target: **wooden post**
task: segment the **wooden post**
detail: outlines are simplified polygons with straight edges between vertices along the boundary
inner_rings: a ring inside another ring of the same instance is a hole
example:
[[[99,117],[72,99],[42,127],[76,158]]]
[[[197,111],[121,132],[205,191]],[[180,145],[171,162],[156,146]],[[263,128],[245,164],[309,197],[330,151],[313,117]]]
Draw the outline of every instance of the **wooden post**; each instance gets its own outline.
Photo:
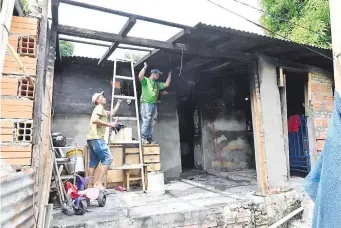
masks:
[[[15,0],[5,0],[3,1],[2,2],[2,6],[0,16],[0,75],[2,75],[3,66],[4,62],[4,58],[6,53],[9,32],[11,24],[13,11],[15,2]]]
[[[250,76],[250,89],[251,101],[252,115],[254,134],[255,156],[256,161],[257,177],[258,184],[261,195],[266,195],[268,191],[268,185],[267,174],[266,161],[264,147],[264,137],[263,133],[262,114],[260,100],[260,85],[258,71],[258,64],[254,63],[252,74]]]
[[[332,39],[333,56],[334,62],[334,73],[335,89],[340,95],[341,93],[341,28],[340,30],[341,22],[341,1],[339,0],[329,0],[330,8],[331,27]]]

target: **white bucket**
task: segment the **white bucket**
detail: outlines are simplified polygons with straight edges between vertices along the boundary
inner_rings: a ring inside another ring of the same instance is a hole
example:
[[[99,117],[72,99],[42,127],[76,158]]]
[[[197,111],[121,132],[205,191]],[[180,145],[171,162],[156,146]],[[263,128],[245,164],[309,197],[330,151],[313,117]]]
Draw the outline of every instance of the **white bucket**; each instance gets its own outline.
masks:
[[[165,174],[161,171],[153,171],[149,173],[148,174],[148,186],[147,193],[150,194],[157,195],[161,195],[165,194],[164,175]]]
[[[79,149],[77,149],[77,153],[75,158],[74,154],[75,156],[75,150],[71,150],[66,153],[66,157],[70,158],[70,164],[66,164],[66,167],[69,174],[72,174],[76,172],[83,172],[85,171],[84,164],[83,151]]]

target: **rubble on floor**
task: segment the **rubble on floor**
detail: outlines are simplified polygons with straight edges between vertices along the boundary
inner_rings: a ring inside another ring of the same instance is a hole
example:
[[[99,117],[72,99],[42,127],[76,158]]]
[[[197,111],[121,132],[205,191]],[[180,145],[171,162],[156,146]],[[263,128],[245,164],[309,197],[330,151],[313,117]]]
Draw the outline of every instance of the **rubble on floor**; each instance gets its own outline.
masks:
[[[256,173],[253,169],[248,171],[231,172],[224,177],[197,172],[187,173],[182,179],[166,184],[166,194],[158,196],[153,196],[139,192],[116,192],[113,189],[107,197],[107,203],[104,208],[100,208],[96,205],[89,207],[88,211],[82,216],[67,216],[61,213],[59,209],[54,210],[51,227],[55,228],[88,227],[109,227],[128,228],[146,227],[161,228],[170,227],[234,227],[238,228],[257,227],[264,228],[278,220],[301,206],[302,194],[294,190],[289,192],[270,196],[266,198],[254,195],[257,189]]]

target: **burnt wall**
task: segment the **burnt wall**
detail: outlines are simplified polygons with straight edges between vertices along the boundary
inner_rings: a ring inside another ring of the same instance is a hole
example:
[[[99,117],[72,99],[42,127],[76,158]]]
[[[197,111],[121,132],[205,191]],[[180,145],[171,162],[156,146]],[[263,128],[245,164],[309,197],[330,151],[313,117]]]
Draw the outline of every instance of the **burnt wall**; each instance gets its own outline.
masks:
[[[243,75],[233,76],[222,73],[219,76],[215,75],[205,75],[206,80],[200,80],[196,87],[195,95],[195,99],[197,103],[197,108],[195,114],[196,131],[195,136],[195,162],[197,167],[202,167],[206,170],[212,169],[221,168],[223,162],[223,167],[228,170],[232,170],[250,168],[253,162],[254,158],[247,132],[247,117],[250,111],[250,105],[246,99],[249,95],[249,86],[247,80]],[[222,159],[220,159],[218,149],[219,148]],[[215,142],[218,141],[218,148]]]
[[[52,132],[64,132],[67,137],[75,137],[80,147],[83,148],[86,144],[86,137],[89,124],[90,116],[95,105],[91,103],[91,96],[96,92],[105,91],[107,102],[106,108],[109,110],[111,101],[111,83],[113,71],[113,62],[107,62],[104,66],[98,67],[96,59],[89,59],[74,57],[72,58],[64,58],[62,69],[55,72],[53,100],[53,105],[54,113],[52,127]],[[157,123],[154,128],[154,138],[159,143],[161,150],[161,167],[164,171],[166,177],[178,177],[181,171],[180,145],[178,119],[176,109],[176,102],[175,93],[162,97],[158,112],[159,112]],[[135,112],[134,103],[129,104],[123,101],[117,115],[120,116],[134,116]],[[125,76],[130,76],[130,64],[124,63],[118,65],[117,74]],[[126,85],[121,81],[121,90],[114,90],[126,94],[132,92],[132,86]],[[135,122],[125,122],[126,125],[133,128],[133,137],[137,137],[136,125]],[[136,87],[140,87],[139,82]]]

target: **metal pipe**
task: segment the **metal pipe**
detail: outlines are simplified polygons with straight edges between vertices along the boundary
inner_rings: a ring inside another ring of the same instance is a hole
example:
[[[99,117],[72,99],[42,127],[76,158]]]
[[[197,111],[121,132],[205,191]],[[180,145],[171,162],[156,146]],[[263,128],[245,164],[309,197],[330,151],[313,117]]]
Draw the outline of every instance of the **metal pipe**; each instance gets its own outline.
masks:
[[[304,209],[305,208],[301,207],[292,212],[287,215],[275,223],[268,227],[271,228],[276,228],[281,225],[287,221],[291,218],[293,217],[304,210]]]
[[[133,14],[125,12],[107,8],[99,6],[89,4],[70,0],[59,0],[60,3],[68,4],[71,5],[85,8],[104,12],[121,16],[130,17],[136,17],[136,19],[137,19],[150,22],[169,26],[183,29],[188,28],[193,28],[190,26],[188,26],[176,23],[166,21],[158,19],[148,17],[140,15]]]

